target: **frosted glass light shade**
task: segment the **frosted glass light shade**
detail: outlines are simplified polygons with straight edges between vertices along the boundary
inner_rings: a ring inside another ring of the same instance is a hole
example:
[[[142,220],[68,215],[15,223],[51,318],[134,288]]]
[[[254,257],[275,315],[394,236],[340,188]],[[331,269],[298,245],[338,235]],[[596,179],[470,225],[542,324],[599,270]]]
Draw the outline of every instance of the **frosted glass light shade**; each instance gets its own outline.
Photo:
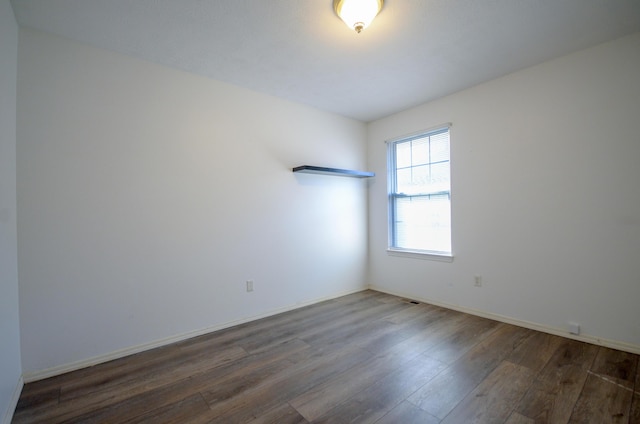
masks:
[[[334,8],[338,16],[345,22],[348,27],[353,29],[358,33],[368,26],[380,11],[383,5],[383,0],[334,0]]]

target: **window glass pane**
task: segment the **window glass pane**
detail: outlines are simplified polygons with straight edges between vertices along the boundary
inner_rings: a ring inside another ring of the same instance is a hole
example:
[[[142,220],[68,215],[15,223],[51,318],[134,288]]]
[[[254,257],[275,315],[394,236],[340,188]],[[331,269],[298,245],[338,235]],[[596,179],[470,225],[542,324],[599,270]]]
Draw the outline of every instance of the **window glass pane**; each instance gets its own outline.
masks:
[[[430,185],[429,166],[428,164],[419,166],[398,170],[397,191],[398,193],[407,194],[415,194],[426,193]]]
[[[411,142],[405,142],[403,143],[398,143],[395,145],[396,149],[396,168],[402,168],[411,166]]]
[[[397,169],[397,187],[396,192],[399,193],[405,193],[405,194],[409,192],[412,185],[412,168],[406,168],[402,169]]]
[[[429,137],[419,139],[411,141],[412,147],[412,165],[414,166],[424,164],[428,164],[430,160],[429,159]]]
[[[448,132],[444,132],[446,133],[437,134],[429,138],[431,139],[430,146],[431,162],[434,163],[434,162],[449,161],[449,136]]]
[[[431,179],[430,177],[431,192],[444,191],[448,191],[450,186],[450,162],[442,162],[431,165]]]
[[[451,252],[451,244],[450,202],[448,194],[437,196],[422,196],[397,198],[395,204],[396,247],[400,247],[408,249],[447,252]]]

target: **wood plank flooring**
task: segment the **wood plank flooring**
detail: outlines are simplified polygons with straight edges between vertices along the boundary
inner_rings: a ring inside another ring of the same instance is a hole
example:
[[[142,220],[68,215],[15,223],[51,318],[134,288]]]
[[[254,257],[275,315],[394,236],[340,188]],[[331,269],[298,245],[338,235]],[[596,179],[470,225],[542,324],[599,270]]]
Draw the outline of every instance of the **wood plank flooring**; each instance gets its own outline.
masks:
[[[369,290],[235,327],[63,375],[25,385],[12,423],[244,423],[261,424],[328,423],[426,424],[491,423],[640,423],[640,372],[637,355],[591,345],[425,304],[414,304],[407,300]]]

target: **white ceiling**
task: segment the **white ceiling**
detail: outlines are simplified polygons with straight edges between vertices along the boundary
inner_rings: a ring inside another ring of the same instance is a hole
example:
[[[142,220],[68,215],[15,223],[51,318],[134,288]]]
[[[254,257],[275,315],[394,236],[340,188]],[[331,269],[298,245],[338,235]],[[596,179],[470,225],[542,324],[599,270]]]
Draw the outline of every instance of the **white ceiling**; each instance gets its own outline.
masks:
[[[48,32],[305,104],[363,121],[371,121],[517,70],[640,30],[640,0],[386,0],[383,10],[369,28],[358,34],[350,30],[334,14],[330,0],[11,0],[19,25]]]

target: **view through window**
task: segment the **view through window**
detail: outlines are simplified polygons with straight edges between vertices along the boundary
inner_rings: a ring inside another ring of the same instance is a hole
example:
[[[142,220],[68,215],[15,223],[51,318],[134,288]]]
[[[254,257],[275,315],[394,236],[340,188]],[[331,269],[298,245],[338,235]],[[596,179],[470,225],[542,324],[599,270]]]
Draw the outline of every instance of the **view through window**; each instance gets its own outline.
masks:
[[[391,250],[402,250],[447,255],[451,255],[451,195],[450,172],[450,132],[448,127],[389,142],[388,146],[389,170],[389,246]]]

